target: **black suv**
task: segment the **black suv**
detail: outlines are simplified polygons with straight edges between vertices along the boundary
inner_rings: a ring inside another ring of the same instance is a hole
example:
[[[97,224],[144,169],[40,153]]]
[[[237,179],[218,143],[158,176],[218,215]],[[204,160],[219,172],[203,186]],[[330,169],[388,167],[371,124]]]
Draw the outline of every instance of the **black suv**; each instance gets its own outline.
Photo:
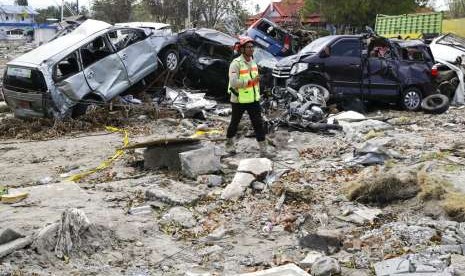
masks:
[[[365,101],[379,101],[391,103],[398,103],[408,110],[418,110],[421,106],[421,102],[423,98],[433,93],[433,76],[431,72],[434,64],[434,59],[428,46],[422,42],[414,40],[410,41],[396,40],[373,36],[353,35],[335,35],[320,38],[314,41],[301,50],[298,54],[282,59],[273,70],[273,75],[278,83],[285,79],[285,85],[297,90],[307,84],[313,84],[317,87],[323,87],[327,89],[334,100],[346,100],[356,98]]]

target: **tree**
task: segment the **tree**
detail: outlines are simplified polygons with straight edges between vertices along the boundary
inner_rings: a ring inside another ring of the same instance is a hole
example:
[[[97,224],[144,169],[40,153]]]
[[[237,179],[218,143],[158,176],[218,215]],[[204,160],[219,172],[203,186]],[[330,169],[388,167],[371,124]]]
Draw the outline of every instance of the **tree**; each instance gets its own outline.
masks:
[[[132,13],[133,4],[137,1],[133,0],[95,0],[92,6],[93,16],[96,19],[104,21],[111,23],[126,22],[130,21]]]
[[[15,5],[24,6],[28,6],[28,0],[15,0]]]
[[[393,15],[410,13],[414,12],[417,8],[424,6],[428,3],[428,0],[405,0],[401,1],[395,0],[385,0],[381,1],[377,0],[306,0],[304,9],[306,13],[310,13],[317,12],[322,14],[328,22],[335,24],[348,24],[355,26],[361,27],[365,25],[373,25],[377,14],[382,14]]]
[[[447,2],[449,8],[450,14],[453,18],[456,18],[465,17],[465,0],[448,0],[448,4]]]
[[[36,22],[39,23],[45,23],[48,18],[51,18],[60,19],[61,15],[61,7],[60,7],[56,5],[52,5],[45,8],[35,10],[40,14],[36,16]],[[77,3],[73,1],[74,2],[65,2],[65,6],[69,8],[65,8],[63,12],[64,17],[68,17],[73,15],[78,14]],[[81,6],[79,10],[79,14],[84,15],[88,15],[88,11],[86,7],[85,6]]]

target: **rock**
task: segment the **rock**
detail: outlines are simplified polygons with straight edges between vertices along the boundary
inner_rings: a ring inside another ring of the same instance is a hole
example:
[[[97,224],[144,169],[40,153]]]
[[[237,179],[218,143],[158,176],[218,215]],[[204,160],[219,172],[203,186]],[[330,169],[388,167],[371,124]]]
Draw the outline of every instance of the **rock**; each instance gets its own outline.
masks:
[[[404,258],[393,258],[395,259],[390,259],[379,262],[374,264],[374,268],[375,270],[376,276],[389,276],[393,274],[398,274],[405,273],[414,272],[414,268],[411,263],[410,260],[408,260]]]
[[[55,248],[55,254],[58,258],[63,259],[70,256],[70,253],[78,250],[81,245],[81,235],[88,229],[90,225],[90,221],[82,210],[77,209],[73,208],[74,209],[69,209],[63,212],[61,216],[61,220],[59,225],[58,232],[57,242]]]
[[[341,217],[337,217],[340,219],[345,221],[352,222],[359,225],[362,225],[366,223],[373,223],[378,217],[378,216],[382,214],[382,210],[378,208],[370,208],[362,205],[358,205],[360,206],[355,207],[350,210],[346,210],[345,216]]]
[[[0,113],[6,113],[11,111],[7,104],[5,103],[7,102],[1,101],[0,102]]]
[[[223,178],[222,176],[214,175],[202,175],[197,177],[197,182],[202,184],[206,184],[209,187],[215,187],[220,186],[223,182]]]
[[[459,276],[465,276],[465,256],[459,255],[452,255],[451,258],[451,263],[450,268],[452,268],[454,272],[454,275]]]
[[[129,210],[129,214],[134,215],[140,215],[151,214],[152,210],[152,207],[149,205],[144,206],[134,207]]]
[[[262,182],[256,181],[255,180],[252,184],[252,188],[255,190],[260,191],[262,191],[266,188],[266,184]]]
[[[289,199],[305,202],[309,202],[313,199],[314,191],[313,187],[309,184],[305,183],[306,184],[298,183],[292,183],[290,182],[285,184],[284,188],[286,196]]]
[[[363,137],[363,135],[371,131],[379,132],[381,131],[394,129],[392,128],[394,127],[387,123],[380,121],[369,119],[371,120],[367,120],[359,122],[355,122],[351,123],[342,121],[340,124],[343,128],[343,130],[349,139],[359,139]]]
[[[16,239],[10,242],[0,245],[0,259],[10,254],[31,244],[33,240],[32,239],[31,237],[24,237],[26,238],[22,238]]]
[[[182,205],[193,204],[206,194],[206,192],[197,187],[193,187],[189,185],[183,183],[170,180],[166,180],[166,181],[152,185],[145,193],[146,200],[151,201],[160,201],[167,204],[174,205]]]
[[[326,276],[339,275],[341,272],[341,268],[337,260],[334,259],[329,257],[321,257],[316,260],[311,269],[312,275],[317,276]]]
[[[3,244],[10,242],[19,238],[21,238],[25,237],[25,236],[21,234],[10,228],[7,228],[0,232],[0,245]]]
[[[273,165],[272,161],[266,158],[252,158],[250,159],[245,159],[241,160],[237,169],[238,172],[248,173],[254,175],[256,180],[264,180],[267,174],[273,171]]]
[[[203,248],[203,249],[198,252],[199,255],[203,257],[209,255],[216,253],[222,252],[225,249],[220,246],[216,245],[214,245],[212,246]]]
[[[224,226],[222,225],[221,225],[208,235],[207,238],[209,240],[214,241],[222,239],[225,235],[226,234],[226,230]]]
[[[191,228],[196,225],[196,221],[193,216],[192,212],[191,212],[186,208],[181,206],[177,206],[170,209],[167,214],[166,213],[163,217],[164,220],[168,220],[173,221],[178,223],[185,228]]]
[[[249,273],[241,274],[237,274],[240,276],[293,276],[311,276],[303,270],[298,267],[294,264],[287,264],[285,265],[284,265],[272,268],[266,270]]]
[[[181,163],[179,153],[193,150],[198,149],[201,147],[200,143],[193,143],[191,144],[181,144],[171,145],[153,146],[149,146],[144,152],[144,168],[149,169],[156,169],[166,168],[172,170],[181,170]]]
[[[199,267],[195,267],[191,269],[190,270],[185,272],[184,275],[185,276],[209,276],[213,275],[209,272]]]
[[[231,200],[237,199],[241,197],[245,191],[247,187],[249,187],[251,183],[255,180],[255,176],[249,173],[237,172],[234,177],[232,181],[223,191],[221,195],[221,199],[233,199]]]
[[[48,254],[53,251],[56,245],[57,238],[58,232],[60,225],[59,223],[53,223],[48,225],[41,229],[35,238],[33,243],[31,247],[38,253],[42,255],[44,255]]]
[[[304,259],[300,261],[299,266],[305,268],[311,268],[311,266],[315,263],[317,259],[322,257],[324,256],[322,253],[314,251],[310,251]]]
[[[214,146],[209,146],[203,148],[180,153],[179,156],[181,164],[182,173],[186,176],[195,179],[199,175],[211,173],[221,170],[220,156],[216,154]]]
[[[340,249],[342,245],[340,233],[335,230],[322,229],[317,231],[317,233],[310,234],[299,239],[299,245],[319,252],[323,252],[326,254],[332,254],[336,252]]]

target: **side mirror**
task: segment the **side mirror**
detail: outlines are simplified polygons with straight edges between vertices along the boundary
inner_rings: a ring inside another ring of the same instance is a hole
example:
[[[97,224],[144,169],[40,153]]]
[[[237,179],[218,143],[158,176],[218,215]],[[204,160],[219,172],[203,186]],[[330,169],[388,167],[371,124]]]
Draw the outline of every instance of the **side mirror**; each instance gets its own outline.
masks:
[[[326,46],[320,53],[320,55],[319,53],[320,58],[325,58],[329,57],[331,53],[331,49],[330,46]]]

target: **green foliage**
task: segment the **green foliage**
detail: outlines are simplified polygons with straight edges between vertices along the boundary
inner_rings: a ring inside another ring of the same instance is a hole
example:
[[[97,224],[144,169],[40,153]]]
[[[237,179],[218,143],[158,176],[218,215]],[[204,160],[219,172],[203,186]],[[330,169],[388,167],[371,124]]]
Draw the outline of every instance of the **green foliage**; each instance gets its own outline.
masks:
[[[349,24],[353,26],[358,26],[362,27],[366,25],[373,25],[377,14],[396,15],[401,14],[412,13],[419,7],[425,6],[428,1],[426,0],[405,0],[401,1],[395,0],[386,0],[382,1],[376,0],[306,0],[304,9],[305,13],[320,13],[325,17],[328,22],[335,24]]]
[[[111,23],[126,22],[131,21],[131,19],[133,4],[137,1],[133,0],[94,0],[92,7],[93,15],[95,19],[105,21]]]
[[[15,0],[15,4],[21,6],[28,6],[28,0]]]
[[[35,10],[39,13],[36,18],[36,22],[39,23],[45,23],[47,18],[51,18],[60,19],[61,15],[61,7],[60,7],[56,5],[52,5],[45,8]],[[74,14],[77,14],[78,12],[77,6],[75,1],[71,2],[65,2],[66,6],[70,8],[69,9],[65,8],[63,13],[64,17],[68,17],[73,15],[70,10],[72,10]],[[81,6],[79,10],[79,14],[87,15],[88,11],[86,7],[85,6]]]
[[[450,14],[453,18],[458,18],[465,17],[465,0],[448,0],[448,3]]]

